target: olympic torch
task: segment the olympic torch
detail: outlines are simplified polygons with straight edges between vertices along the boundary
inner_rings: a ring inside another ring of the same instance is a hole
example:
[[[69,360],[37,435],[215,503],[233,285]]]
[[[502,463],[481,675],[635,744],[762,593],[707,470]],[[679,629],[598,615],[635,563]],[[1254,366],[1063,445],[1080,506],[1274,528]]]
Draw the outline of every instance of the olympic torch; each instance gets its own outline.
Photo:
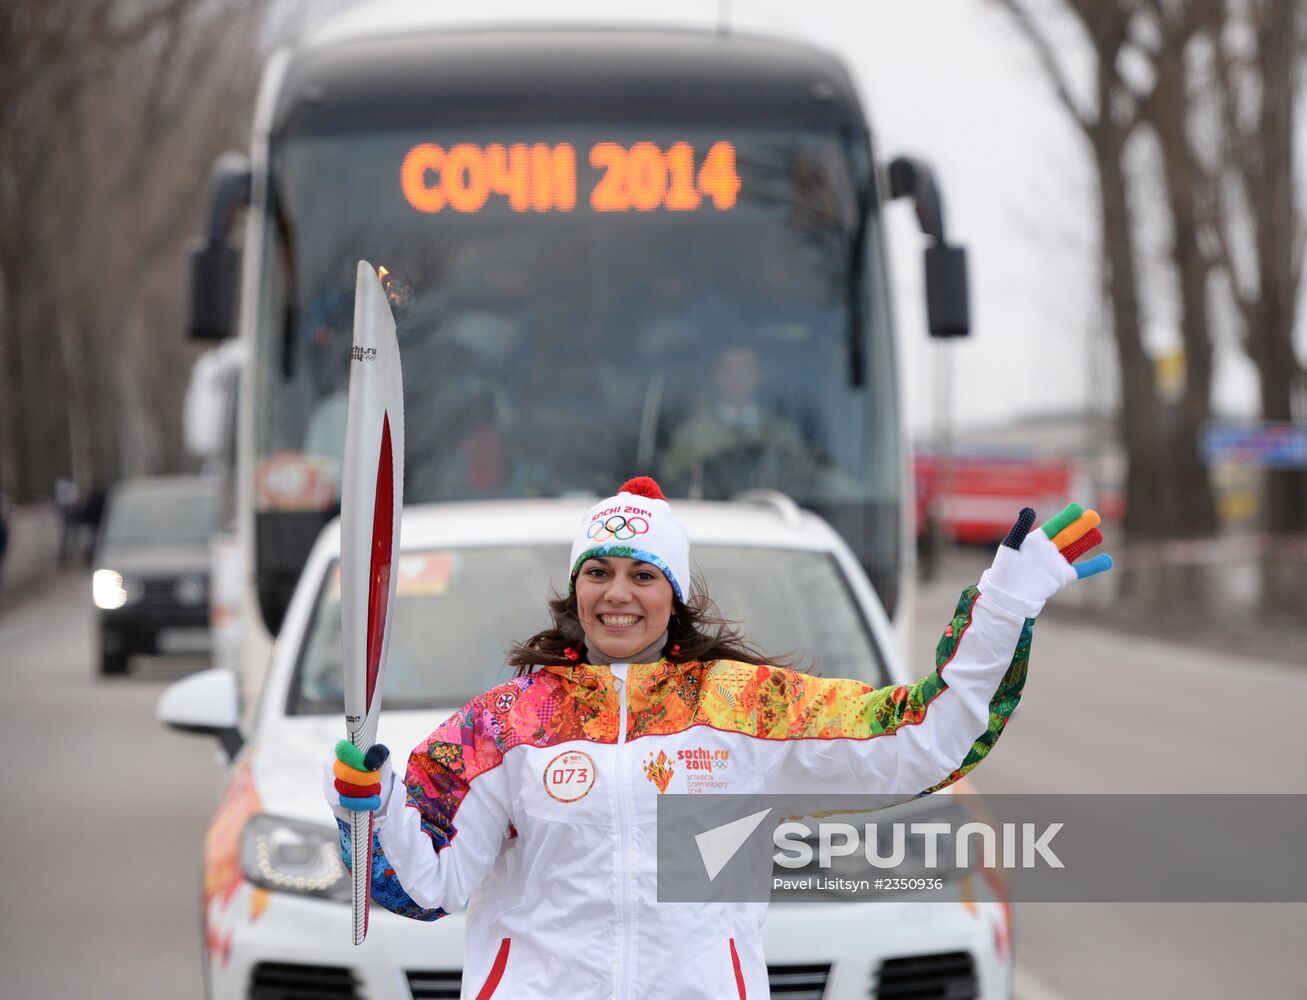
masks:
[[[376,740],[391,621],[396,591],[396,566],[403,494],[404,427],[402,378],[395,322],[380,275],[367,262],[360,260],[357,271],[353,342],[351,353],[341,503],[341,553],[340,562],[345,721],[349,741],[365,752]],[[358,812],[353,817],[351,835],[353,870],[353,942],[362,944],[368,931],[373,813]]]

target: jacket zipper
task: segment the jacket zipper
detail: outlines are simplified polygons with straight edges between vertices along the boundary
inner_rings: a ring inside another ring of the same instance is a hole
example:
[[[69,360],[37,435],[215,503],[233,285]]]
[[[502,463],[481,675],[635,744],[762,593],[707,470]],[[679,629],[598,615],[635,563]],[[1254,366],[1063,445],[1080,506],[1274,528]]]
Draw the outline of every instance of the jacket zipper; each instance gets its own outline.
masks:
[[[624,764],[624,748],[627,737],[627,680],[614,677],[620,696],[618,740],[616,750],[617,791],[618,799],[618,827],[619,849],[618,874],[620,886],[619,919],[621,934],[620,961],[617,994],[618,1000],[626,1000],[628,988],[631,940],[630,925],[629,872],[629,834],[626,805],[626,770]]]

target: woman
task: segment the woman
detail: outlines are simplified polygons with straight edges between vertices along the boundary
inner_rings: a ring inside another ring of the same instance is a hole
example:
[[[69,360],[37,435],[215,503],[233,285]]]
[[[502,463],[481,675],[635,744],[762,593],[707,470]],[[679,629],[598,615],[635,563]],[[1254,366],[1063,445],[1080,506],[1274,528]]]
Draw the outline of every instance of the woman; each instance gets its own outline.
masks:
[[[1018,700],[1025,677],[1033,619],[1049,596],[1072,580],[1111,567],[1104,555],[1076,569],[1070,561],[1101,540],[1096,516],[1073,507],[1028,537],[1035,515],[1025,509],[977,588],[966,590],[938,648],[936,671],[915,685],[873,689],[857,681],[817,678],[766,664],[732,633],[722,633],[688,592],[689,540],[655,482],[642,476],[590,509],[571,550],[571,592],[551,605],[555,626],[514,649],[519,676],[473,700],[413,751],[403,785],[397,782],[382,746],[363,754],[342,740],[325,790],[344,831],[353,808],[374,810],[373,897],[391,910],[425,921],[468,907],[464,997],[552,998],[557,997],[765,997],[769,988],[761,941],[765,904],[673,904],[656,902],[654,811],[659,794],[686,791],[686,753],[724,761],[723,790],[736,793],[858,792],[913,795],[957,781],[989,752]]]

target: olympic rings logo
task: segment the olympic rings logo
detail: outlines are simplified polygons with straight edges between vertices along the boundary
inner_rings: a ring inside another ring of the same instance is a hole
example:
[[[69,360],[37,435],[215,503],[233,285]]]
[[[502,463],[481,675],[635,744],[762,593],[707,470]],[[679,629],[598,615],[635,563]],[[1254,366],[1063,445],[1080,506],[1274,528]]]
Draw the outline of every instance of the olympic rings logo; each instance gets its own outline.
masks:
[[[605,542],[610,540],[627,541],[649,531],[649,523],[644,517],[636,516],[628,518],[622,515],[612,515],[604,519],[593,522],[587,530],[587,537],[594,542]]]

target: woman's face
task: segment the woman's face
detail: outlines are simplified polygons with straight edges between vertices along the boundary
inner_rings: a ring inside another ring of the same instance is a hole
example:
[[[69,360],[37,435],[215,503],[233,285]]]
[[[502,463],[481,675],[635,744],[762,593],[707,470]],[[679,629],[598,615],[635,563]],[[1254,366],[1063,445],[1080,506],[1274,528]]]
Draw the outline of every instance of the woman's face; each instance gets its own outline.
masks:
[[[579,620],[589,643],[617,662],[623,662],[657,641],[668,627],[673,607],[673,593],[670,583],[656,566],[631,558],[611,556],[593,558],[583,563],[575,584]]]

